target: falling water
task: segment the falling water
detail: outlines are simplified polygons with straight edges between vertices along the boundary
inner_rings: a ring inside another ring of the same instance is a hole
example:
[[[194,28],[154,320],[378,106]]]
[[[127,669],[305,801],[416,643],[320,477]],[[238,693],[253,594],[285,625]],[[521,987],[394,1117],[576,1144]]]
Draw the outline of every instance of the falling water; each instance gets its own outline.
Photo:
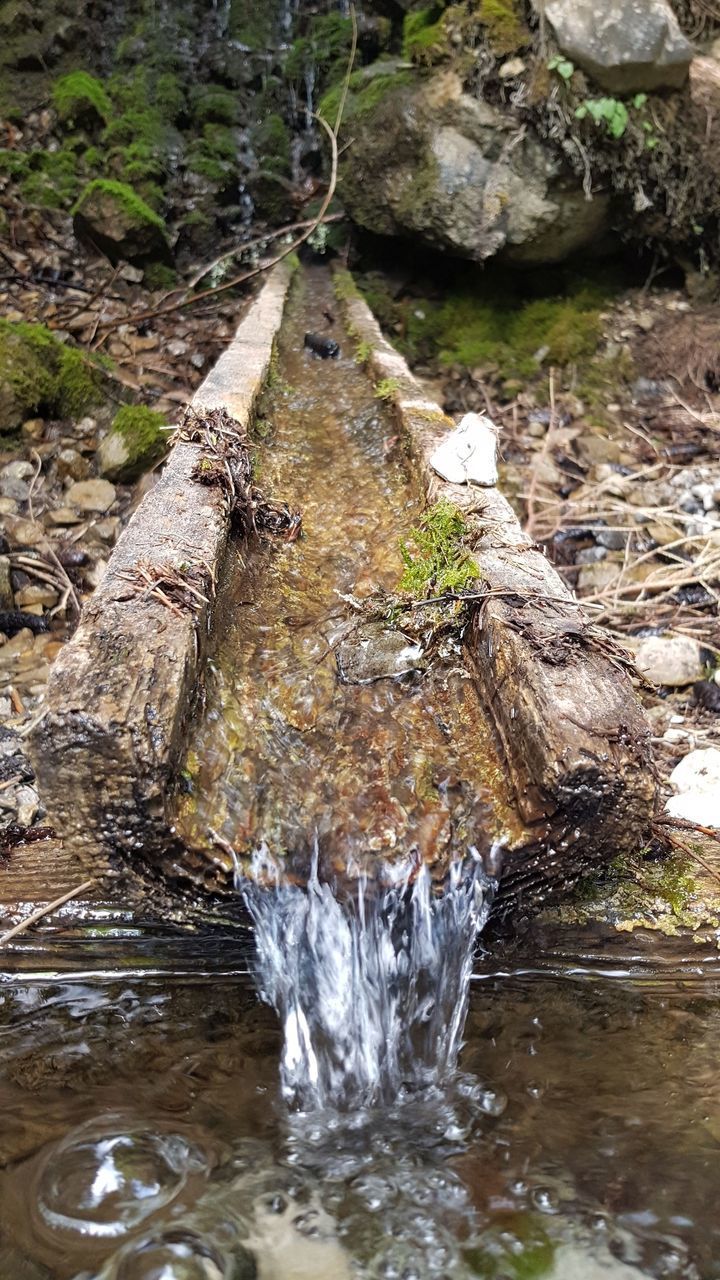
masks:
[[[405,1093],[445,1082],[456,1065],[465,1020],[475,941],[487,918],[497,882],[485,873],[480,855],[472,848],[465,859],[454,862],[441,886],[434,883],[427,866],[405,867],[391,879],[385,867],[383,883],[363,872],[340,894],[318,878],[317,855],[306,887],[286,881],[276,864],[261,854],[256,857],[251,877],[240,884],[256,928],[256,981],[262,998],[277,1009],[284,1029],[281,1081],[283,1095],[289,1105],[306,1110],[384,1105]]]

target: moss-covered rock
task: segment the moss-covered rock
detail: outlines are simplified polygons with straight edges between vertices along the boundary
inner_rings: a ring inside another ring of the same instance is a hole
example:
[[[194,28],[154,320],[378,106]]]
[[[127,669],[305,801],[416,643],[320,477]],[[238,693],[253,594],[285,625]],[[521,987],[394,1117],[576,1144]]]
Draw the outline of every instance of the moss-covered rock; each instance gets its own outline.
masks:
[[[128,405],[122,407],[115,416],[110,431],[100,444],[97,457],[100,474],[114,482],[131,482],[153,466],[167,450],[169,438],[164,415],[141,405]]]
[[[101,81],[86,71],[79,70],[60,77],[52,86],[52,100],[61,120],[76,123],[92,122],[97,120],[108,121],[112,111],[110,99]]]
[[[31,413],[40,412],[59,417],[80,416],[103,397],[100,372],[84,354],[59,342],[45,326],[0,321],[0,431],[12,431]]]
[[[171,256],[163,220],[131,186],[121,182],[98,179],[87,184],[73,210],[73,224],[77,237],[103,252],[114,264],[122,259],[132,262],[148,262],[152,260],[170,261]]]
[[[603,237],[610,201],[601,195],[588,202],[579,180],[573,178],[556,152],[529,131],[523,137],[512,109],[490,103],[465,92],[460,77],[451,70],[428,76],[408,73],[388,79],[380,61],[376,79],[370,67],[354,78],[346,107],[346,129],[352,130],[353,146],[341,159],[338,193],[355,221],[375,234],[414,237],[433,249],[443,250],[479,262],[499,253],[527,263],[557,262]],[[331,117],[333,104],[325,98],[321,109]]]

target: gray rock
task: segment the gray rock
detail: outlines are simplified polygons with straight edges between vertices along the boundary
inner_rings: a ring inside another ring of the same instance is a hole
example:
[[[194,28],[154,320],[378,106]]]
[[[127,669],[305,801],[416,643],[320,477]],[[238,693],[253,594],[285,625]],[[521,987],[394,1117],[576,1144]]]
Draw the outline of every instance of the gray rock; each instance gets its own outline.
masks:
[[[669,3],[664,0],[605,0],[601,5],[595,0],[533,0],[534,7],[544,13],[564,54],[589,74],[604,88],[615,93],[621,93],[679,87],[685,82],[694,52],[693,46],[682,33]]]
[[[338,669],[341,679],[347,683],[367,683],[385,678],[394,678],[421,667],[422,648],[401,632],[387,628],[380,621],[360,625],[339,643],[335,652]]]
[[[642,639],[635,652],[635,666],[638,672],[654,684],[670,687],[682,687],[692,684],[701,678],[703,673],[703,664],[700,644],[688,637],[680,636],[669,637],[663,636],[652,636]]]
[[[519,136],[517,115],[464,92],[459,78],[450,71],[390,88],[374,106],[348,121],[355,142],[340,166],[340,196],[354,220],[377,234],[413,236],[432,248],[445,250],[479,262],[501,252],[515,262],[554,263],[601,239],[608,223],[609,197],[598,196],[588,202],[577,179],[569,174],[556,154],[530,131]]]

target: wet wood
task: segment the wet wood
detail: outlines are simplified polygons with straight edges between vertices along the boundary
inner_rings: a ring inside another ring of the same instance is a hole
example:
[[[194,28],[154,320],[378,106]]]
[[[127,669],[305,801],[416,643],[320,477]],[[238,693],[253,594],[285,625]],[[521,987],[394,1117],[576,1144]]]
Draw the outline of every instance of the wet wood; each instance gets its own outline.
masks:
[[[647,836],[657,790],[649,750],[650,731],[622,657],[576,601],[557,572],[521,526],[510,504],[498,489],[446,483],[432,469],[429,458],[454,424],[424,392],[404,361],[383,336],[373,314],[343,274],[339,286],[350,332],[369,350],[368,367],[373,377],[389,388],[395,411],[430,503],[443,497],[462,509],[473,532],[472,546],[486,598],[477,605],[466,650],[507,768],[523,832],[512,835],[505,853],[500,909],[517,909],[566,892],[579,876],[602,861],[639,848]]]
[[[212,895],[215,868],[211,859],[187,853],[175,839],[169,811],[186,742],[186,728],[199,689],[217,574],[226,548],[230,517],[223,489],[199,483],[192,477],[202,453],[201,444],[176,443],[159,480],[146,495],[112,553],[105,576],[85,608],[80,625],[55,662],[48,685],[44,716],[28,743],[49,820],[62,836],[66,855],[77,859],[82,872],[97,875],[115,896],[132,893],[162,899],[165,876],[173,879],[177,899],[197,896],[198,885]],[[246,428],[268,372],[290,278],[284,266],[275,270],[249,309],[232,342],[192,400],[197,412],[221,408]],[[204,587],[189,605],[175,602],[161,584],[168,573]],[[42,883],[35,885],[35,899],[46,897]],[[44,875],[53,875],[48,859]]]

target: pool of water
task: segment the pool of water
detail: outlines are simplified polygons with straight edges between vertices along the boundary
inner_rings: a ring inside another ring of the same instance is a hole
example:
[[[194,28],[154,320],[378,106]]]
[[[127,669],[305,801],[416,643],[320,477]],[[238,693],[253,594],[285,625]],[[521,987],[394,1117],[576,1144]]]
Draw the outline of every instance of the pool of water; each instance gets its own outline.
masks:
[[[287,1111],[279,1093],[280,1032],[277,1020],[241,977],[142,978],[127,972],[109,980],[11,982],[0,988],[0,1275],[6,1280],[68,1280],[78,1276],[117,1280],[463,1280],[476,1276],[502,1280],[630,1280],[641,1277],[720,1278],[720,985],[710,980],[637,982],[589,977],[582,981],[552,973],[474,979],[459,1073],[445,1089],[402,1089],[385,1106],[347,1113]]]

